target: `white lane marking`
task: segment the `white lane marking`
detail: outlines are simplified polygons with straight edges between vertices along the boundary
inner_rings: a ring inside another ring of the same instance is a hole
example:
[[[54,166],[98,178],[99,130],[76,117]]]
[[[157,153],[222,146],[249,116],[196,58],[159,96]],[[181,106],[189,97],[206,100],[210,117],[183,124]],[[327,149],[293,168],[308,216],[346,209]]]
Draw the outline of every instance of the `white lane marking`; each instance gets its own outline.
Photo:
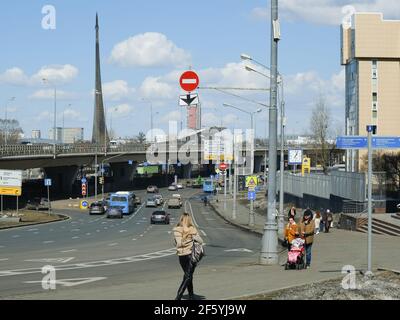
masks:
[[[226,252],[250,252],[250,253],[254,251],[244,248],[238,248],[236,249],[223,250]]]
[[[12,238],[19,238],[21,236],[19,235],[13,235]]]
[[[202,234],[206,237],[208,235],[202,230],[200,230]]]
[[[90,233],[86,233],[86,236],[90,236],[92,234]]]
[[[107,221],[105,221],[100,224],[107,224]]]
[[[43,241],[43,245],[44,244],[54,243],[54,241],[50,240],[48,241]]]
[[[157,259],[166,257],[176,255],[176,250],[177,249],[173,248],[163,250],[140,255],[128,257],[107,260],[93,261],[95,262],[80,263],[68,265],[61,265],[55,266],[56,271],[71,270],[78,269],[99,267],[127,263],[136,262]],[[5,276],[23,275],[26,274],[41,273],[43,268],[27,268],[29,269],[5,270],[0,270],[0,277]]]
[[[76,249],[72,249],[68,250],[60,251],[62,253],[74,252],[78,250]]]
[[[96,230],[96,232],[100,232],[100,230]]]
[[[127,230],[121,230],[119,231],[120,233],[127,232]]]
[[[39,232],[33,232],[33,234],[39,234]]]
[[[71,232],[76,232],[80,231],[80,229],[72,229]]]
[[[138,239],[134,238],[133,237],[132,241],[136,241]]]
[[[117,243],[112,243],[107,246],[114,246],[119,244]]]
[[[36,228],[32,229],[25,230],[29,232],[32,231],[38,231],[38,229]]]
[[[207,221],[215,221],[215,219],[213,218],[206,218]]]
[[[109,229],[107,228],[109,227],[104,227],[105,230]]]
[[[207,212],[201,212],[201,214],[205,215],[209,215],[211,213]]]
[[[85,284],[93,282],[108,279],[105,277],[94,277],[90,278],[81,278],[69,279],[65,279],[55,280],[55,284],[58,285],[60,285],[64,287],[71,287]],[[31,284],[38,283],[42,283],[42,281],[27,281],[23,283],[26,283]]]
[[[52,258],[34,259],[25,260],[23,261],[29,262],[33,262],[50,263],[66,263],[76,258],[74,257],[67,257],[63,258]]]
[[[191,204],[187,199],[185,202],[185,208],[187,203],[188,204],[190,209],[191,216],[194,223],[197,228],[198,229],[199,229],[199,225],[198,225],[193,212]]]
[[[0,259],[0,261],[8,261],[10,259],[8,258],[4,258]]]
[[[79,236],[75,236],[73,237],[71,238],[73,239],[79,239]]]
[[[142,204],[128,219],[124,220],[121,224],[127,223],[129,221],[135,217],[140,211],[144,206],[144,204]]]

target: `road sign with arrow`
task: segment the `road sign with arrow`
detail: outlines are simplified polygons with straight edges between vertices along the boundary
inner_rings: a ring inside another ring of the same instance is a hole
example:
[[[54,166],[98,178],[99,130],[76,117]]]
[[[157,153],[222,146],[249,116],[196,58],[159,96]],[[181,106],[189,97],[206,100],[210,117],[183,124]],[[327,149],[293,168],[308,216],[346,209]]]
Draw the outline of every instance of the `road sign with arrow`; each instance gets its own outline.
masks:
[[[179,105],[181,106],[185,106],[198,105],[199,103],[198,94],[188,94],[186,95],[182,95],[180,96]]]

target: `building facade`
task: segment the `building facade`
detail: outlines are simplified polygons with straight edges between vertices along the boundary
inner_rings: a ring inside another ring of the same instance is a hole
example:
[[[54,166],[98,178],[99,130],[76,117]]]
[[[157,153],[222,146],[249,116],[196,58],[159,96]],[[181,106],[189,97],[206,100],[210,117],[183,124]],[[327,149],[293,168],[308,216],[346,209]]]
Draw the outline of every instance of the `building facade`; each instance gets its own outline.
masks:
[[[56,130],[56,142],[59,143],[63,143],[70,144],[75,143],[81,141],[83,141],[84,137],[84,128],[67,128],[57,127]],[[49,131],[49,139],[53,141],[53,129],[52,127]]]
[[[346,110],[345,115],[346,119],[346,135],[354,135],[367,136],[366,126],[370,124],[377,124],[377,135],[382,136],[400,136],[400,21],[384,20],[382,13],[355,13],[350,25],[342,25],[341,32],[341,64],[345,66],[346,82]],[[347,157],[346,167],[348,171],[358,171],[362,163],[361,159],[366,152],[353,150],[347,152]]]

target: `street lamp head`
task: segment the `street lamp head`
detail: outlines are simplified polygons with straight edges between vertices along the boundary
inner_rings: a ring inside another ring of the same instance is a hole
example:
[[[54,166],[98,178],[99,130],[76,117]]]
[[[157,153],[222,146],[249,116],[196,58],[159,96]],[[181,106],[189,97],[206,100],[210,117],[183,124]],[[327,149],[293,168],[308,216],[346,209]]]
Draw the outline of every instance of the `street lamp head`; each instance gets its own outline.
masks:
[[[247,54],[241,54],[241,56],[240,56],[242,60],[252,60],[251,56],[250,56]]]
[[[235,107],[232,105],[227,103],[223,103],[223,106],[226,107]]]
[[[256,113],[258,113],[262,112],[262,109],[260,108],[256,110]]]
[[[255,72],[255,69],[248,65],[245,65],[245,69],[248,71],[253,72]]]

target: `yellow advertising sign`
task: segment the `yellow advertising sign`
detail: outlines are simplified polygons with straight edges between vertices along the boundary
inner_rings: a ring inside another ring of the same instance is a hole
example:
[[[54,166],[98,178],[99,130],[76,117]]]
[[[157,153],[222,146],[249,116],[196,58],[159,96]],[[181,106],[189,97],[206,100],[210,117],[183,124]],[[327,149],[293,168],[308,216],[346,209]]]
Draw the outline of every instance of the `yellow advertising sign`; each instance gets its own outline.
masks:
[[[311,163],[311,159],[306,157],[304,159],[303,157],[302,168],[302,176],[304,176],[304,174],[310,174]]]
[[[22,192],[22,188],[20,187],[0,187],[0,195],[17,196],[21,196]]]
[[[258,180],[257,176],[250,176],[246,177],[246,187],[251,188],[255,188],[258,184]]]

